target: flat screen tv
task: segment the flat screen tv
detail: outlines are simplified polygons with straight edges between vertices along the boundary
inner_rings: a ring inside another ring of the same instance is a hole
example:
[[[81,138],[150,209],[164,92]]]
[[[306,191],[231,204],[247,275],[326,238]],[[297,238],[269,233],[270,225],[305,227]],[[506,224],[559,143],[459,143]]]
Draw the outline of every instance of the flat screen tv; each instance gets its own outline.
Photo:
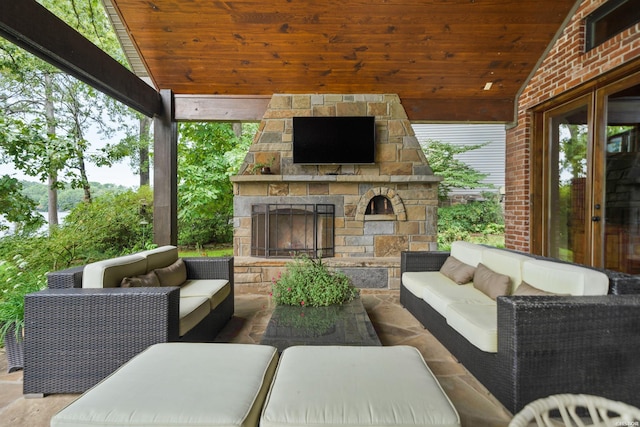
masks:
[[[375,163],[375,116],[342,116],[340,117],[293,117],[293,162],[299,164],[370,164]]]

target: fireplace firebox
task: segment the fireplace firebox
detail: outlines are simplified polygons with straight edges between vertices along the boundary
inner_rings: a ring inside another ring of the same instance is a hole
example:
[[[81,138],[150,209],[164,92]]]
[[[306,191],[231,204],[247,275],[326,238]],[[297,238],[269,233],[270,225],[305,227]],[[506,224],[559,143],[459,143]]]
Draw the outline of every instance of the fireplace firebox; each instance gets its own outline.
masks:
[[[334,236],[335,206],[331,204],[257,204],[251,206],[251,255],[261,257],[293,257],[303,254],[313,258],[334,257]]]

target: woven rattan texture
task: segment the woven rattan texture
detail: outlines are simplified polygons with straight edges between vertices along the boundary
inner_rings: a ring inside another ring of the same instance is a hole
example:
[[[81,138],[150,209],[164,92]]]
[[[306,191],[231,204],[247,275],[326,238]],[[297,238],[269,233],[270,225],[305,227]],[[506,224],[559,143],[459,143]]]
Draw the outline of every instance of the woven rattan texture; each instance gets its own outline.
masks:
[[[618,295],[571,297],[556,296],[548,297],[511,296],[498,298],[498,353],[494,354],[480,351],[446,323],[446,319],[434,310],[423,300],[401,286],[401,303],[509,410],[515,413],[532,400],[553,394],[566,393],[581,393],[594,394],[640,406],[640,396],[637,392],[637,386],[640,382],[640,358],[637,350],[640,346],[640,295]],[[401,262],[401,271],[437,271],[448,255],[440,252],[403,252]],[[633,283],[634,279],[615,273],[615,278]],[[414,258],[434,258],[426,262]]]
[[[13,372],[23,368],[24,364],[24,342],[21,335],[16,336],[15,330],[15,326],[10,326],[5,337],[5,347],[7,362],[7,372]]]
[[[75,268],[49,274],[49,285],[53,284],[54,288],[27,295],[25,299],[25,329],[24,394],[80,393],[87,390],[134,356],[153,344],[171,341],[191,341],[210,342],[234,314],[233,272],[233,258],[184,258],[187,269],[187,278],[226,279],[230,281],[231,293],[206,318],[184,336],[179,338],[179,287],[86,289],[74,287],[73,283],[82,283],[82,268]]]

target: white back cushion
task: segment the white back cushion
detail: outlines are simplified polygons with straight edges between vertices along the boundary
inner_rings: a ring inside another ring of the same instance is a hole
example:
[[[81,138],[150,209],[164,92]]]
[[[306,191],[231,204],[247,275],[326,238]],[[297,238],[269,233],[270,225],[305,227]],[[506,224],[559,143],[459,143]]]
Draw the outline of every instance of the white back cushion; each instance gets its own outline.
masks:
[[[579,296],[584,295],[607,295],[609,284],[608,278],[604,273],[576,265],[566,264],[543,260],[531,259],[523,263],[523,281],[539,289],[549,292],[560,294]]]
[[[82,288],[107,288],[118,287],[124,277],[133,277],[147,273],[147,262],[146,258],[138,254],[137,254],[103,260],[86,265],[83,271]]]
[[[454,257],[460,261],[464,263],[472,266],[477,267],[478,263],[482,262],[482,253],[485,248],[479,245],[468,242],[460,241],[454,241],[451,246],[451,250],[450,254]]]
[[[163,268],[172,264],[178,260],[178,251],[177,247],[168,245],[149,250],[140,252],[139,255],[147,258],[147,270],[151,271],[158,268]]]
[[[494,272],[509,276],[511,281],[511,287],[510,292],[511,294],[522,281],[522,268],[525,261],[533,259],[525,255],[498,249],[485,249],[482,253],[482,263]]]

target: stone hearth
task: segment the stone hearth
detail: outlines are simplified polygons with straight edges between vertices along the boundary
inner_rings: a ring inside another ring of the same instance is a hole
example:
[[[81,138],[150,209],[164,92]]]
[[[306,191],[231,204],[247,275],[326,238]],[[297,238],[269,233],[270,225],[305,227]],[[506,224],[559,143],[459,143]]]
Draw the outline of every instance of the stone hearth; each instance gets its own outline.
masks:
[[[329,204],[335,207],[334,230],[334,257],[322,259],[328,264],[335,266],[353,278],[358,287],[399,289],[399,257],[402,250],[434,250],[437,246],[437,188],[441,178],[434,175],[414,134],[410,123],[397,95],[281,94],[273,96],[239,174],[231,179],[234,184],[234,249],[237,284],[268,284],[290,259],[252,257],[252,207],[261,204]],[[292,121],[293,116],[376,116],[376,164],[354,165],[302,165],[292,163]],[[255,165],[271,163],[271,174],[261,175]]]

